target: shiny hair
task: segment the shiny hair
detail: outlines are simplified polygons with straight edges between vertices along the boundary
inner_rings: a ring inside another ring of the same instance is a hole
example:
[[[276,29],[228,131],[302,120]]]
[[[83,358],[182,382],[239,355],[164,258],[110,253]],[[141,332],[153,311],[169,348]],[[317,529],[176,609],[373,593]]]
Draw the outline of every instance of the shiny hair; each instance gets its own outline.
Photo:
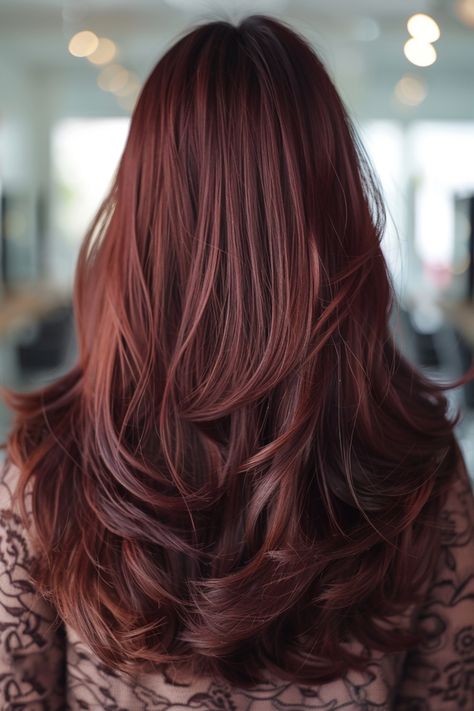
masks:
[[[345,646],[348,639],[389,653],[411,647],[419,634],[383,623],[418,600],[439,556],[438,518],[447,488],[464,461],[453,430],[460,416],[450,416],[444,389],[455,386],[433,382],[408,361],[397,348],[388,320],[395,302],[393,285],[381,247],[386,219],[381,191],[336,87],[308,41],[283,22],[265,15],[250,15],[236,24],[223,20],[197,23],[165,52],[147,79],[132,115],[128,139],[112,184],[82,243],[76,267],[73,300],[79,357],[70,371],[31,392],[3,391],[16,415],[5,448],[22,472],[16,489],[26,521],[26,487],[31,483],[36,585],[104,663],[129,674],[181,666],[243,686],[261,681],[264,668],[285,679],[317,683],[337,678],[350,668],[363,669],[367,659]]]

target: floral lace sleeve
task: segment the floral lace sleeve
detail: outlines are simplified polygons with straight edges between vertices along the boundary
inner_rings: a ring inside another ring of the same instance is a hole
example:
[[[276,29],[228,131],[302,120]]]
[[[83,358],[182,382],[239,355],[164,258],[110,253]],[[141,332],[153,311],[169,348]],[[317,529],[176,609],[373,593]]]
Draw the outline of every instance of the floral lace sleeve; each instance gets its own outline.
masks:
[[[55,711],[66,708],[64,687],[65,645],[64,628],[56,623],[56,612],[45,599],[37,594],[29,578],[28,572],[33,559],[27,536],[18,512],[12,509],[11,495],[14,488],[18,471],[17,467],[0,462],[0,708],[4,711]]]
[[[442,520],[443,533],[442,552],[434,578],[428,590],[428,594],[417,618],[417,623],[424,633],[425,640],[423,644],[408,653],[399,685],[395,711],[464,711],[474,709],[474,503],[473,486],[466,472],[462,472],[450,492],[443,511]]]

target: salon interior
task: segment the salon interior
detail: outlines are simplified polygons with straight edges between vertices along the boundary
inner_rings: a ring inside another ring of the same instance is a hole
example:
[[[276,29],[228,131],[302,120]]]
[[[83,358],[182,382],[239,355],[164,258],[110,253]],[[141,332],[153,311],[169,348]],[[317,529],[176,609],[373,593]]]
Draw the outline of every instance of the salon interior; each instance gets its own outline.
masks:
[[[387,208],[387,223],[382,243],[397,297],[391,325],[400,348],[413,363],[431,378],[445,382],[457,379],[467,370],[474,357],[474,0],[241,0],[40,0],[0,0],[0,384],[20,390],[34,389],[57,378],[75,362],[77,349],[72,300],[74,270],[80,243],[112,179],[127,136],[131,113],[144,81],[154,64],[185,28],[201,18],[234,20],[256,11],[284,19],[310,39],[332,75],[379,178]],[[462,411],[457,430],[470,472],[474,478],[474,382],[447,392],[452,409]],[[11,414],[0,401],[0,440],[11,425]]]

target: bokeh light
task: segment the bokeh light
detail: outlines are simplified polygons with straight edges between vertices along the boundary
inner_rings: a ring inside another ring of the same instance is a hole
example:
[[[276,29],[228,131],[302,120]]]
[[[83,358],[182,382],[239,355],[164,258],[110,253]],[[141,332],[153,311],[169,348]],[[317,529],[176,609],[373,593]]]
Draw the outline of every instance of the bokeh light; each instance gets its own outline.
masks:
[[[70,53],[76,57],[86,57],[94,52],[97,48],[99,44],[99,40],[96,34],[88,29],[77,33],[70,39],[68,47]]]
[[[437,60],[437,54],[435,48],[429,43],[421,41],[412,37],[404,44],[404,53],[407,59],[416,66],[425,67],[432,65]]]

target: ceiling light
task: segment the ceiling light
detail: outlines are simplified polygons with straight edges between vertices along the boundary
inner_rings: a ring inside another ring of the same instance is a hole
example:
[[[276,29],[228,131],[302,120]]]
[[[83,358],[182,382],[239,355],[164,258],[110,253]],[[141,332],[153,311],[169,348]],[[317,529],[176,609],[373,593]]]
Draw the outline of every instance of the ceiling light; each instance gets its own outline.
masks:
[[[138,93],[141,87],[141,85],[138,76],[133,72],[128,72],[127,82],[124,86],[114,92],[117,96],[121,96],[123,97]]]
[[[417,106],[423,102],[427,95],[427,88],[425,83],[419,78],[407,74],[402,77],[395,86],[395,95],[400,103],[410,106]]]
[[[98,40],[98,45],[94,52],[86,57],[90,62],[97,65],[103,65],[113,60],[117,52],[116,44],[111,40],[105,37],[100,37]]]
[[[137,95],[131,95],[129,96],[118,96],[117,101],[122,108],[127,111],[131,113],[134,109],[137,101]]]
[[[70,39],[68,47],[69,51],[73,56],[80,57],[86,57],[91,54],[97,49],[99,42],[97,35],[91,31],[85,30],[77,33]]]
[[[118,64],[113,64],[102,69],[97,79],[98,86],[105,91],[114,92],[121,90],[126,84],[129,77],[129,73],[125,68]]]
[[[380,26],[372,17],[363,17],[358,20],[354,26],[353,35],[356,40],[366,42],[375,41],[380,35]]]
[[[437,60],[437,54],[435,48],[430,44],[411,37],[404,45],[404,54],[409,61],[417,66],[424,67],[432,65]]]
[[[454,10],[458,18],[464,23],[469,26],[474,26],[474,0],[459,0],[455,3]]]
[[[428,15],[422,13],[418,13],[410,17],[407,23],[407,28],[410,34],[416,39],[427,43],[431,43],[437,41],[440,36],[440,28],[436,21]]]

